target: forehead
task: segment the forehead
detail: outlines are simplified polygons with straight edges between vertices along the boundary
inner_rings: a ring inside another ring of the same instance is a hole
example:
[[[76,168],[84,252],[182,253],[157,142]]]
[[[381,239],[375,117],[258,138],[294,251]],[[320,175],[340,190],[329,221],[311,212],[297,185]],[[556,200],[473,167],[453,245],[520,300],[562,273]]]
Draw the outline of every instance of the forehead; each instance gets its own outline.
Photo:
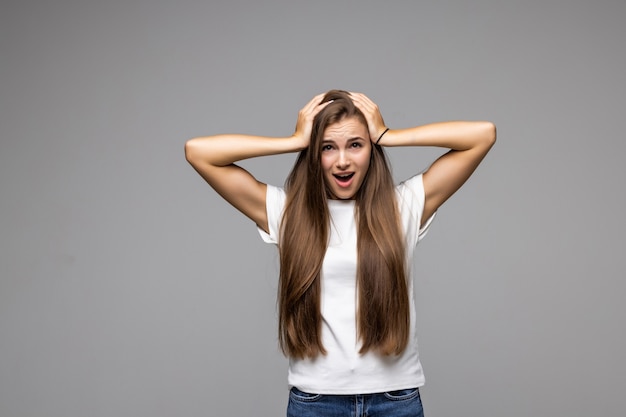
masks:
[[[361,138],[365,139],[368,138],[368,131],[366,126],[357,117],[351,117],[347,118],[344,118],[335,123],[328,125],[324,131],[324,140],[333,139],[344,139]]]

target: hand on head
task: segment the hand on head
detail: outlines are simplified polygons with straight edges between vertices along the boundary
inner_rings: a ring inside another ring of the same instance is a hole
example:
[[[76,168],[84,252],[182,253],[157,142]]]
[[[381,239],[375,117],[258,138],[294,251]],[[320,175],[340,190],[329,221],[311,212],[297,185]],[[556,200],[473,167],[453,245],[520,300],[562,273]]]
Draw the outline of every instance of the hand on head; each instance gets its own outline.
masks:
[[[360,93],[351,92],[350,95],[354,104],[363,114],[367,122],[371,141],[375,143],[379,138],[387,129],[382,116],[378,107],[375,103],[364,94]]]
[[[313,121],[316,115],[333,100],[322,103],[321,102],[325,94],[319,94],[310,101],[299,111],[295,131],[293,136],[299,138],[302,144],[302,148],[306,148],[310,141],[312,129]]]
[[[378,107],[372,100],[362,93],[350,92],[349,94],[354,104],[363,114],[367,123],[367,126],[371,141],[375,143],[387,129],[382,116]],[[329,104],[334,101],[331,100],[321,103],[327,93],[317,95],[311,100],[299,111],[295,131],[293,136],[299,138],[302,148],[304,148],[309,145],[313,122],[316,115]]]

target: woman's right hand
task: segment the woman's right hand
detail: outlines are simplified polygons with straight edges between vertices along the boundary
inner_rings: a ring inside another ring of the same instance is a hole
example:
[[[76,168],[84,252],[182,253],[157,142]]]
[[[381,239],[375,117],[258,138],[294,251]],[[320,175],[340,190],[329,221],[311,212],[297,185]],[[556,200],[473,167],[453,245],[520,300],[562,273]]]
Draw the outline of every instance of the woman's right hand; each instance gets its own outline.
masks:
[[[313,119],[328,103],[319,104],[325,95],[317,95],[299,113],[295,133],[289,138],[282,137],[278,138],[236,134],[227,134],[193,138],[186,142],[185,149],[186,158],[200,175],[227,201],[252,220],[265,231],[269,232],[267,220],[266,201],[267,186],[258,180],[246,170],[235,163],[239,161],[256,157],[281,154],[300,151],[309,145],[312,129]]]
[[[295,131],[293,137],[298,140],[301,149],[305,149],[309,145],[311,137],[313,120],[318,113],[332,101],[328,101],[323,103],[320,103],[325,94],[319,94],[310,101],[299,111]]]

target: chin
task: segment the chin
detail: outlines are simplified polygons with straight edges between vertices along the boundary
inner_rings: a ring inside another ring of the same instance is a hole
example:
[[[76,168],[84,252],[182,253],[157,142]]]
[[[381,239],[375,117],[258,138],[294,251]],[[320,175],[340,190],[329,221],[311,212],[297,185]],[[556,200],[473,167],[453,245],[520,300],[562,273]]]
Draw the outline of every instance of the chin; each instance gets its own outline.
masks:
[[[331,198],[333,199],[342,200],[351,200],[355,198],[356,193],[352,193],[344,191],[340,192],[335,192],[334,190],[331,194]]]

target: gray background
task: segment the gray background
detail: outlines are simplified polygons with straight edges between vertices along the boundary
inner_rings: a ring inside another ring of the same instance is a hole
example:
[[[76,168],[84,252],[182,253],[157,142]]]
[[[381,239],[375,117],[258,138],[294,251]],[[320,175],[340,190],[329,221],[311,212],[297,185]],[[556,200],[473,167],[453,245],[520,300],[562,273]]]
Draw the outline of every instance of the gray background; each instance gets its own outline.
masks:
[[[314,95],[334,87],[365,92],[379,105],[389,127],[404,127],[448,119],[487,119],[497,123],[499,141],[467,185],[444,206],[417,255],[418,329],[427,382],[422,395],[428,416],[623,416],[626,384],[624,317],[625,149],[624,145],[626,4],[623,0],[583,1],[232,1],[3,1],[0,16],[0,416],[283,416],[286,403],[286,362],[276,347],[276,251],[260,241],[253,224],[223,202],[184,161],[183,143],[193,136],[227,132],[291,135],[298,110]],[[402,179],[427,167],[441,151],[430,149],[391,150],[395,178]],[[286,155],[245,162],[265,182],[281,185],[295,157]]]

